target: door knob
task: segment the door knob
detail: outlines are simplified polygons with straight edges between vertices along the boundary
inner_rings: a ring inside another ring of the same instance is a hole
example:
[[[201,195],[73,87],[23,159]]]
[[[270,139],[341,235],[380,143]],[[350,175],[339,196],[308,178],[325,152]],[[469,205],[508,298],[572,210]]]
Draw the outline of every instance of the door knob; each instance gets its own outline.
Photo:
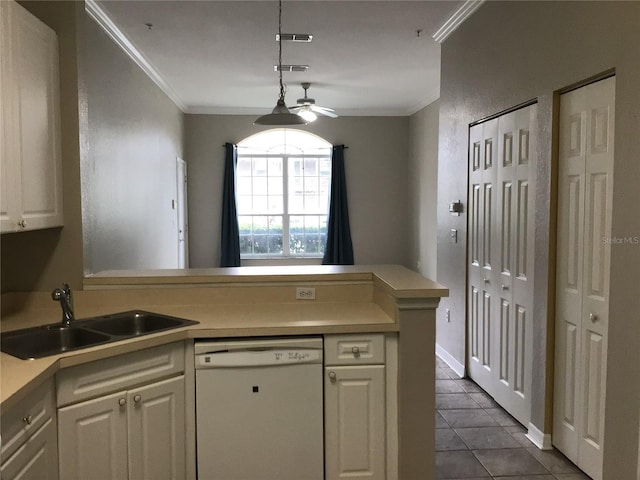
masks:
[[[333,371],[332,371],[327,374],[332,382],[335,382],[337,377],[336,373]]]
[[[118,400],[118,404],[121,406],[125,406],[126,404],[126,400],[125,398],[121,398]]]
[[[136,403],[140,403],[141,399],[141,395],[137,394],[133,397],[134,402]]]
[[[589,318],[591,322],[596,322],[598,320],[598,316],[596,314],[592,313],[590,313]]]

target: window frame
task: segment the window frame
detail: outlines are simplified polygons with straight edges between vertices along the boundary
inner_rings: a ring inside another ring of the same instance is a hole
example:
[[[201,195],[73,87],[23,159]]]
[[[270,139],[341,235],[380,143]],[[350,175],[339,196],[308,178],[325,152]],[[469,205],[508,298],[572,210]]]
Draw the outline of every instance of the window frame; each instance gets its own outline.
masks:
[[[237,160],[249,158],[263,158],[267,161],[271,158],[281,159],[282,165],[282,214],[269,212],[261,213],[241,213],[240,208],[237,209],[237,216],[239,223],[242,217],[282,217],[282,253],[269,252],[265,253],[241,253],[241,260],[284,260],[299,259],[310,260],[324,258],[324,246],[320,252],[306,253],[291,253],[291,218],[296,216],[305,217],[325,217],[324,223],[325,227],[328,221],[331,183],[331,167],[332,145],[320,137],[314,135],[319,141],[326,143],[327,147],[321,148],[315,147],[312,152],[306,153],[294,143],[290,144],[284,143],[284,149],[281,144],[258,152],[255,148],[249,148],[250,152],[242,153],[242,144],[253,137],[248,138],[238,144]],[[328,160],[329,168],[329,174],[323,176],[328,178],[328,187],[326,197],[327,202],[326,213],[291,213],[290,198],[290,182],[294,173],[290,171],[290,162],[294,159],[301,158],[304,166],[305,159],[309,158],[318,159],[317,175],[319,180],[323,177],[320,162]],[[268,133],[284,133],[285,138],[288,129],[275,129],[262,132],[256,135]],[[239,191],[237,185],[239,179],[236,173],[236,184],[235,193],[238,204]],[[327,230],[323,235],[326,243]],[[253,239],[253,229],[250,237]],[[307,132],[301,131],[306,134],[313,135]],[[322,219],[319,225],[323,225]]]

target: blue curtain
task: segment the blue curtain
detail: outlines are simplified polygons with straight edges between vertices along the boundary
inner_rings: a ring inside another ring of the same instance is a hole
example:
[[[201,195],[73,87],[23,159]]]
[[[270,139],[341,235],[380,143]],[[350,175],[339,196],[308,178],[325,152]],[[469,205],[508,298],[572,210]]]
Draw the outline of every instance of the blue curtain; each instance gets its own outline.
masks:
[[[344,160],[345,145],[338,145],[333,147],[332,154],[331,188],[326,246],[322,264],[327,265],[354,265],[352,241],[350,231]]]
[[[239,227],[238,224],[235,189],[235,175],[237,160],[237,146],[230,143],[225,143],[225,164],[222,207],[221,236],[221,252],[220,267],[240,267],[240,262]]]

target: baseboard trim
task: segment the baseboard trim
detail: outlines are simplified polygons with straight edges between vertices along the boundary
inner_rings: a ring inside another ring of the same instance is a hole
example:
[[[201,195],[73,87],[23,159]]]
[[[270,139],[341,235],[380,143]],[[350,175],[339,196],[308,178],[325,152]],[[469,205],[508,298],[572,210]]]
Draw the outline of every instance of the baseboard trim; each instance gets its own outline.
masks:
[[[529,422],[528,431],[525,436],[537,447],[542,450],[552,450],[551,436],[550,434],[546,434],[539,430],[536,426]]]
[[[448,352],[442,347],[436,343],[436,355],[446,363],[447,363],[452,370],[462,378],[466,377],[466,371],[464,366],[460,363]]]

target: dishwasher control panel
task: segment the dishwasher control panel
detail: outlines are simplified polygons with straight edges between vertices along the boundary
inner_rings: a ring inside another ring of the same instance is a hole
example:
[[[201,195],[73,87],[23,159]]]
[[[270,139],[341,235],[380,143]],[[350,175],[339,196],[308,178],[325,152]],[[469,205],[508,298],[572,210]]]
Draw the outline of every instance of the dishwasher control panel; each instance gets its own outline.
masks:
[[[196,355],[196,369],[209,368],[231,368],[255,366],[267,366],[306,363],[322,363],[323,358],[323,354],[322,350],[301,349],[286,349],[270,350],[246,350],[226,351]]]

